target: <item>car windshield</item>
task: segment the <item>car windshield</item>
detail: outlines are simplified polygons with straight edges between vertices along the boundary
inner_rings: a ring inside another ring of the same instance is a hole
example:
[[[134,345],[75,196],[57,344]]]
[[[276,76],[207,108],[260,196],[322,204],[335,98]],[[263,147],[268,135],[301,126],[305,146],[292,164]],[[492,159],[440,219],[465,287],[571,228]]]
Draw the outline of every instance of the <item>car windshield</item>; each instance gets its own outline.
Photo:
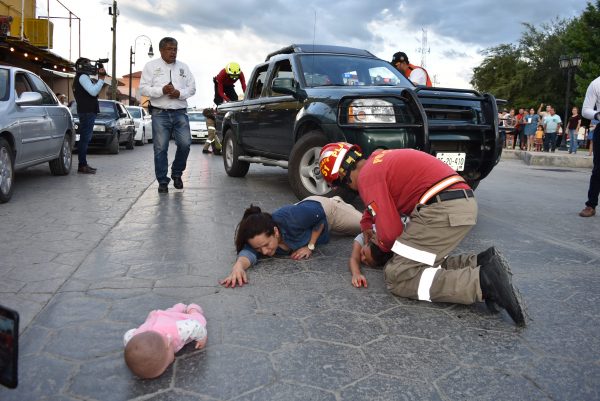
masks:
[[[99,111],[98,115],[99,117],[103,117],[118,118],[117,112],[116,112],[114,104],[110,102],[106,102],[100,101],[99,104]]]
[[[202,122],[206,120],[204,115],[200,113],[188,113],[189,121],[200,122]]]
[[[127,107],[127,109],[133,118],[141,118],[141,109],[132,107]]]
[[[301,65],[305,81],[307,87],[328,86],[399,86],[409,87],[414,86],[404,76],[389,63],[381,59],[352,56],[315,54],[317,55],[304,55],[300,56]]]
[[[0,101],[4,101],[8,100],[9,96],[9,70],[7,69],[2,68],[1,70],[0,68]]]

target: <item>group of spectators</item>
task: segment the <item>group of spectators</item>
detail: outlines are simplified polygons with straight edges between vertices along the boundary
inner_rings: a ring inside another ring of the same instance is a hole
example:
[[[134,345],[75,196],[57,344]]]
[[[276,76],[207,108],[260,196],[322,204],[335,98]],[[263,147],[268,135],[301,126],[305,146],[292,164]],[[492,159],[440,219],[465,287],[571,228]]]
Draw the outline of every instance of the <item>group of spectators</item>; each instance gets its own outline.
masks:
[[[593,120],[589,126],[582,125],[583,121],[578,108],[574,107],[566,125],[566,131],[563,127],[563,123],[553,106],[541,103],[536,112],[533,107],[528,110],[521,108],[517,114],[514,109],[505,109],[499,113],[500,126],[505,128],[504,143],[502,147],[512,149],[517,148],[528,151],[534,151],[555,152],[556,148],[560,146],[563,141],[569,141],[569,153],[574,155],[579,147],[579,136],[584,142],[584,147],[589,149],[589,154],[592,155],[592,141],[593,129],[597,121]]]

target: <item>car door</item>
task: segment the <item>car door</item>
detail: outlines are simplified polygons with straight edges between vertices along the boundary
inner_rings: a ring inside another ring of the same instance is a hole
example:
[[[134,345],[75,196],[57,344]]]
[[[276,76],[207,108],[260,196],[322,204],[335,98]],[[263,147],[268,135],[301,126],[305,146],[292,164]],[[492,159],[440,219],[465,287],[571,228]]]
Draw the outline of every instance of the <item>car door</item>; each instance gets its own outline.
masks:
[[[287,79],[294,82],[295,80],[290,60],[286,59],[275,63],[268,87],[266,91],[263,99],[259,125],[260,125],[262,143],[275,153],[279,155],[288,156],[294,144],[294,124],[297,113],[301,106],[300,102],[291,95],[279,93],[275,92],[272,88],[275,79]]]
[[[16,129],[19,146],[15,161],[16,166],[27,164],[40,159],[45,153],[45,148],[48,144],[49,138],[51,135],[51,121],[43,104],[37,104],[33,105],[16,105],[17,126]],[[15,98],[19,97],[25,92],[36,92],[25,71],[17,71],[14,78]]]
[[[48,135],[43,139],[42,143],[41,156],[46,157],[57,156],[62,146],[65,134],[69,128],[71,123],[71,116],[67,109],[60,104],[50,89],[41,78],[33,74],[27,74],[28,78],[34,87],[34,90],[42,95],[42,103],[48,116]]]
[[[261,110],[261,96],[269,65],[267,64],[256,68],[249,85],[248,96],[244,99],[244,103],[237,116],[239,132],[242,133],[241,138],[244,148],[259,152],[269,148],[264,146],[262,134],[259,124],[259,117]]]

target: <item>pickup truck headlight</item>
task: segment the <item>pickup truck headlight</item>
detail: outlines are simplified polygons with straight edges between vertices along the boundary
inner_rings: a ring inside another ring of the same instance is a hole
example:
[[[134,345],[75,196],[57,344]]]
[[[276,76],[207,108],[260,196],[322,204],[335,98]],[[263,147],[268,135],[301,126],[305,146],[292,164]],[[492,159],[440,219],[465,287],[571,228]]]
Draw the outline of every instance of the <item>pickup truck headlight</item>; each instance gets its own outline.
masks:
[[[352,101],[348,107],[348,123],[352,124],[371,123],[396,123],[396,119],[393,104],[387,101],[380,99],[357,99]]]

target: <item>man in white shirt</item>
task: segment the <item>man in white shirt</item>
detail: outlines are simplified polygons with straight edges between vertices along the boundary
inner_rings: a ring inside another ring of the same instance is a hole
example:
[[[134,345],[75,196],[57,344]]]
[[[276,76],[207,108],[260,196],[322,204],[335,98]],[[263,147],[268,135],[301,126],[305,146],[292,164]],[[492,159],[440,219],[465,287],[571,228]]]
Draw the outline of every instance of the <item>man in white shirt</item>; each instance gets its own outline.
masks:
[[[593,141],[593,167],[588,192],[588,199],[585,204],[585,208],[578,214],[582,217],[591,217],[595,215],[595,209],[597,205],[600,191],[600,152],[598,146],[600,146],[600,124],[597,124],[594,130]],[[582,109],[582,116],[590,120],[600,119],[600,77],[597,78],[591,82],[587,89]]]
[[[171,168],[171,178],[176,189],[183,189],[182,173],[185,169],[191,145],[191,137],[187,109],[187,99],[195,94],[195,80],[188,66],[180,61],[176,60],[177,52],[177,41],[170,37],[164,37],[159,44],[161,58],[152,60],[145,65],[141,77],[139,89],[141,94],[150,98],[150,104],[149,108],[152,116],[155,174],[159,184],[158,193],[168,193],[168,152],[169,140],[172,134],[178,147]]]

